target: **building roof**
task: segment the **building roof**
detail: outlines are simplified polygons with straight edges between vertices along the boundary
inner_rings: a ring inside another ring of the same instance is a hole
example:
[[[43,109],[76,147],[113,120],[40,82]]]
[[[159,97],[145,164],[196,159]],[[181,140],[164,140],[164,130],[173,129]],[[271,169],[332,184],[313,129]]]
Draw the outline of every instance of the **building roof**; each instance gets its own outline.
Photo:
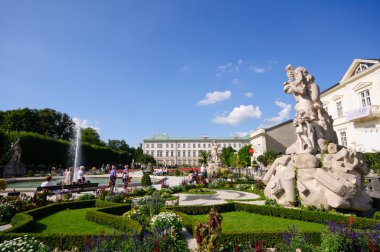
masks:
[[[265,128],[265,131],[270,131],[277,128],[293,122],[293,119],[289,119],[289,120],[283,122],[276,125],[272,126],[268,128]]]
[[[205,135],[202,137],[179,137],[171,138],[168,134],[164,133],[165,134],[157,134],[153,136],[148,138],[144,138],[144,141],[206,141],[204,140],[211,141],[224,141],[243,140],[241,141],[249,140],[249,136],[241,137],[237,136],[233,137],[209,137],[206,135]]]

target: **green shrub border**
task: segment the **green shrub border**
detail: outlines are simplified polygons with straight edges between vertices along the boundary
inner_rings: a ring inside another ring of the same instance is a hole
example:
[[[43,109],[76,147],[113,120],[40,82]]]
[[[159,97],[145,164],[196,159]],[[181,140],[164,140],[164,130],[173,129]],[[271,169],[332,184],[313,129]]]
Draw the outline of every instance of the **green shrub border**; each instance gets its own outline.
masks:
[[[114,215],[119,215],[131,209],[131,205],[108,202],[100,200],[88,200],[86,201],[76,201],[56,203],[17,214],[12,218],[12,228],[6,230],[0,233],[0,242],[25,235],[32,237],[34,237],[48,246],[53,249],[56,248],[63,250],[71,249],[77,247],[80,251],[84,251],[85,241],[93,236],[84,234],[51,234],[31,233],[28,227],[33,221],[65,209],[77,209],[91,207],[97,207],[100,209],[90,210],[86,213],[86,219],[100,224],[107,225],[130,234],[134,233],[136,229],[139,234],[142,228],[140,224],[132,220]],[[115,237],[122,239],[125,234],[118,234]]]
[[[313,211],[295,209],[279,207],[254,205],[235,202],[226,204],[203,206],[194,205],[188,206],[176,206],[166,207],[167,211],[172,211],[182,217],[184,227],[193,235],[195,235],[195,227],[199,222],[190,216],[193,215],[208,214],[212,207],[216,208],[221,213],[235,211],[242,211],[264,215],[304,221],[317,223],[326,224],[330,221],[340,223],[342,222],[349,223],[351,216]],[[282,235],[286,232],[280,231],[270,231],[265,232],[262,231],[258,232],[222,232],[220,239],[220,243],[225,245],[230,244],[247,243],[245,242],[255,243],[259,240],[264,243],[264,247],[269,247],[277,245],[283,242]],[[355,217],[353,227],[361,229],[380,224],[379,220]],[[302,233],[306,235],[309,242],[316,245],[320,243],[320,238],[321,232],[315,232],[307,231]]]

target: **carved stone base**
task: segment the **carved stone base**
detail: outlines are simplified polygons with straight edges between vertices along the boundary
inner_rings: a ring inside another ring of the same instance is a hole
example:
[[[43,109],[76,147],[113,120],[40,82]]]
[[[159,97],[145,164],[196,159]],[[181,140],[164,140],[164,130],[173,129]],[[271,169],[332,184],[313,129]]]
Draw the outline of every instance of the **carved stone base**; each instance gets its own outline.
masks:
[[[263,181],[267,185],[264,191],[265,196],[269,198],[274,199],[280,204],[286,206],[292,206],[295,202],[295,191],[297,188],[300,198],[301,204],[306,206],[311,205],[318,208],[324,207],[326,209],[338,208],[365,211],[371,209],[372,200],[365,191],[361,182],[363,175],[367,170],[360,157],[355,153],[344,148],[337,153],[324,155],[300,154],[285,155],[277,159],[270,168]],[[336,165],[326,167],[325,163],[330,163],[334,162]]]
[[[4,166],[3,171],[3,175],[4,179],[6,177],[20,176],[24,176],[26,173],[26,168],[25,166],[22,162],[18,161],[10,161]]]

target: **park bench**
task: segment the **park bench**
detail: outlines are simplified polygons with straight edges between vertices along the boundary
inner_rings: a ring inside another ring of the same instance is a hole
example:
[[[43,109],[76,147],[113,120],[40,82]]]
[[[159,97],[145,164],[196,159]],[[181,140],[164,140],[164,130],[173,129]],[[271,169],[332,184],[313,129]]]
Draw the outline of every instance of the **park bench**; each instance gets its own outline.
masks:
[[[46,190],[50,193],[48,194],[54,194],[59,192],[63,192],[67,191],[72,192],[79,192],[92,191],[96,191],[98,188],[98,183],[83,183],[83,184],[63,185],[49,186],[41,187],[37,187],[37,191],[41,191]]]

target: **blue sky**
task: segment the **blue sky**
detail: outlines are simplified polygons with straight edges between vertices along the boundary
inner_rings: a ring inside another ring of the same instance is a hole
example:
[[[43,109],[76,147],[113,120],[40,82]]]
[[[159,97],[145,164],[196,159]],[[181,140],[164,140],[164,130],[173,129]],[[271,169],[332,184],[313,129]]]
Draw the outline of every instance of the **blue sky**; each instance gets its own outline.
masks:
[[[294,97],[282,93],[282,84],[286,79],[284,68],[288,63],[305,66],[315,77],[322,90],[338,82],[354,58],[380,58],[380,1],[291,1],[218,1],[205,0],[137,1],[3,1],[0,5],[0,110],[23,108],[52,108],[83,120],[89,125],[99,130],[102,140],[123,139],[129,144],[136,147],[147,137],[164,132],[173,137],[197,137],[207,133],[209,137],[226,137],[254,130],[258,127],[271,125],[294,117]]]

